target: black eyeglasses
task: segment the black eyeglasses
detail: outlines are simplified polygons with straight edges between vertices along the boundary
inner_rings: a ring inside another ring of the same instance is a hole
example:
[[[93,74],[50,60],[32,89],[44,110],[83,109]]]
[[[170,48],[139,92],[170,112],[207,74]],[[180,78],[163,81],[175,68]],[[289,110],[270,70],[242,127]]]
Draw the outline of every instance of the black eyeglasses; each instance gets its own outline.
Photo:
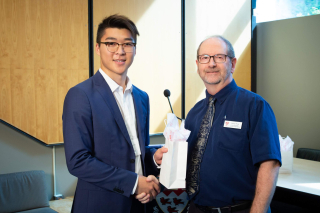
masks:
[[[113,53],[117,51],[120,45],[122,45],[124,52],[129,53],[134,52],[134,49],[136,45],[136,43],[130,42],[121,44],[116,42],[99,42],[106,45],[108,51]]]
[[[198,59],[199,63],[204,64],[209,63],[209,62],[211,58],[212,57],[215,63],[224,63],[226,61],[226,57],[233,58],[225,54],[218,54],[211,56],[206,54],[204,55],[198,55]]]

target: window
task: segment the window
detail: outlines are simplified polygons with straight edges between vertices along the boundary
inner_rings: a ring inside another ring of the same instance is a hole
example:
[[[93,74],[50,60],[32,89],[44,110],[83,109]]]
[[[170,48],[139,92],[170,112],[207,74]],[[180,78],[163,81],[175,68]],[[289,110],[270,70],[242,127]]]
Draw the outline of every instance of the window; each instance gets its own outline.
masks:
[[[306,16],[320,14],[320,0],[267,0],[269,1],[263,0],[256,0],[256,9],[254,10],[254,14],[256,17],[256,23],[271,21],[292,18]]]

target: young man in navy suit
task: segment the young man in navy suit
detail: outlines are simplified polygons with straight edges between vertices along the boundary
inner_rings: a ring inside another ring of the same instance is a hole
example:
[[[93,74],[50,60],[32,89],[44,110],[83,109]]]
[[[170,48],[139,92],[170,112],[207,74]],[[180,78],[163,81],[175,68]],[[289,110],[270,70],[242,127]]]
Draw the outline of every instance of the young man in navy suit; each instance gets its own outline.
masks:
[[[91,212],[99,213],[114,212],[121,213],[134,212],[138,213],[146,211],[143,204],[155,198],[160,191],[159,182],[153,175],[157,175],[159,172],[156,164],[161,164],[162,154],[168,150],[164,148],[156,150],[149,147],[149,99],[147,93],[135,87],[127,76],[128,69],[132,64],[136,51],[136,42],[138,31],[134,23],[125,16],[113,15],[104,19],[98,27],[95,52],[100,56],[100,68],[94,76],[70,89],[65,98],[63,113],[63,132],[67,165],[70,173],[78,178],[77,186],[73,203],[72,212],[80,213]]]

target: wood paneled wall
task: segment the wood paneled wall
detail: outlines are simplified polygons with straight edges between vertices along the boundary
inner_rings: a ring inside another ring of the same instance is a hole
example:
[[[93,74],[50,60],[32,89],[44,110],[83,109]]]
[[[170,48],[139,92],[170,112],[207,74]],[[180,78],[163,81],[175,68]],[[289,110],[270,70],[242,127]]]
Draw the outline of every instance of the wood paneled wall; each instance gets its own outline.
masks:
[[[0,119],[44,142],[50,144],[63,141],[62,132],[62,111],[64,98],[69,88],[89,77],[88,58],[88,0],[70,0],[66,1],[60,0],[0,0],[0,31],[1,35],[0,46]]]
[[[95,0],[93,3],[94,25],[94,38],[95,38],[98,25],[104,17],[117,13],[129,17],[136,25],[140,34],[137,39],[136,55],[133,63],[128,72],[128,76],[137,87],[147,92],[150,98],[150,108],[151,112],[150,119],[150,133],[163,132],[165,127],[164,121],[170,111],[168,100],[164,97],[163,92],[166,88],[171,90],[171,100],[175,114],[180,117],[181,115],[181,17],[181,1],[163,0],[119,0],[115,1],[111,0]],[[95,54],[94,61],[95,72],[100,68],[100,57]]]

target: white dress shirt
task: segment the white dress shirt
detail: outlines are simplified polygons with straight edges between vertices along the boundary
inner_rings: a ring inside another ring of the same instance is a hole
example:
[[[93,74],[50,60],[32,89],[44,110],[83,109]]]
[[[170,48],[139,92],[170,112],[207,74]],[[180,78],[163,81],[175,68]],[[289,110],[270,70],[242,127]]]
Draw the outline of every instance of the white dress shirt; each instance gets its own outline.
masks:
[[[132,192],[133,195],[137,187],[138,179],[138,175],[143,175],[142,168],[141,157],[141,152],[139,142],[137,135],[137,128],[135,110],[132,94],[132,84],[129,78],[127,76],[127,85],[125,90],[123,93],[123,87],[119,85],[114,81],[100,68],[99,71],[102,75],[108,84],[114,96],[119,108],[126,126],[134,150],[135,156],[135,173],[138,173],[135,185]]]

